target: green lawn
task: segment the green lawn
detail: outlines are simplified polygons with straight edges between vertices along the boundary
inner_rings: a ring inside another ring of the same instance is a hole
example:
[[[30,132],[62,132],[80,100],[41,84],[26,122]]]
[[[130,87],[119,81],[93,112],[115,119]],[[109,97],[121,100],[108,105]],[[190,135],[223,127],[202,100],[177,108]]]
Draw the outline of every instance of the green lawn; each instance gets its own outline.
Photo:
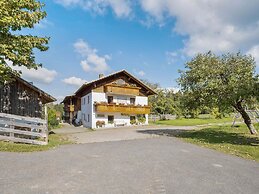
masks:
[[[13,152],[26,152],[43,151],[48,150],[55,147],[66,144],[71,144],[72,142],[68,140],[65,136],[63,136],[56,134],[53,134],[49,135],[49,141],[48,145],[38,145],[24,144],[18,143],[6,142],[0,141],[0,151]]]
[[[204,119],[200,118],[194,119],[184,119],[186,118],[171,120],[158,121],[154,122],[150,121],[151,124],[166,125],[183,126],[191,126],[207,124],[212,123],[221,123],[232,122],[233,120],[232,116],[227,118],[218,119],[208,118]]]
[[[175,135],[185,141],[199,145],[203,147],[211,148],[217,150],[227,153],[239,156],[245,158],[254,160],[259,161],[259,136],[250,135],[249,131],[245,125],[241,125],[240,127],[220,126],[204,128],[205,129],[190,131],[185,131]],[[259,127],[256,126],[257,130]]]

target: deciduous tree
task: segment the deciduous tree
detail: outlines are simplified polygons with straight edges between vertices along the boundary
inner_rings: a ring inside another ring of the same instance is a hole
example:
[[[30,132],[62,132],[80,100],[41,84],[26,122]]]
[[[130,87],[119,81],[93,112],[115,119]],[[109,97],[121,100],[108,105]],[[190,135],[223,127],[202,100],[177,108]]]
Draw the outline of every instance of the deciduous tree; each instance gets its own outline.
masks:
[[[0,0],[0,82],[3,82],[9,79],[12,74],[15,73],[17,74],[21,72],[16,72],[12,70],[10,66],[8,66],[7,61],[11,61],[13,66],[24,66],[28,68],[36,68],[42,65],[35,62],[35,57],[33,49],[35,48],[41,51],[45,51],[49,48],[45,45],[47,45],[49,38],[30,35],[19,34],[18,32],[25,28],[34,28],[35,24],[39,23],[39,21],[46,17],[46,12],[42,10],[43,4],[34,0]]]
[[[194,107],[204,106],[213,107],[218,107],[222,110],[229,108],[230,105],[237,110],[242,116],[246,125],[249,129],[251,134],[256,134],[257,132],[252,123],[251,120],[244,107],[245,103],[258,96],[258,75],[255,74],[255,69],[256,65],[253,57],[249,55],[242,55],[241,53],[231,54],[225,54],[220,57],[210,52],[203,54],[199,54],[190,61],[186,63],[185,69],[187,70],[179,72],[181,73],[179,80],[178,79],[183,94],[187,96],[190,104]]]

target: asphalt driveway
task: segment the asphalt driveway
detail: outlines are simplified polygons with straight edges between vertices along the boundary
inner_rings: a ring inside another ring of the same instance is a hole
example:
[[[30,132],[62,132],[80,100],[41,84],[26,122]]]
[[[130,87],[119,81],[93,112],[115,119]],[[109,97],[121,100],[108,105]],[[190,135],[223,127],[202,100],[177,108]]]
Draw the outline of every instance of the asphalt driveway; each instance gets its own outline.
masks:
[[[199,194],[207,193],[214,194],[222,193],[231,194],[240,194],[238,193],[253,194],[258,193],[259,189],[259,164],[255,162],[203,148],[183,142],[175,138],[161,137],[156,138],[152,138],[122,141],[68,145],[49,151],[33,153],[6,153],[0,152],[0,188],[1,193],[6,194],[19,193],[17,194],[30,193],[92,193],[110,193],[114,194],[119,193],[139,194],[180,193],[186,194],[190,193]]]
[[[160,135],[158,134],[152,133],[152,131],[156,131],[160,129],[165,129],[169,130],[173,132],[177,132],[183,130],[190,130],[198,128],[195,126],[160,126],[154,125],[140,126],[126,127],[122,127],[103,129],[98,129],[94,131],[87,129],[83,127],[75,127],[71,125],[65,124],[62,128],[54,130],[54,132],[60,134],[64,134],[72,140],[77,143],[93,143],[98,142],[121,141],[128,140],[143,139],[160,137]],[[150,131],[150,133],[147,132]]]

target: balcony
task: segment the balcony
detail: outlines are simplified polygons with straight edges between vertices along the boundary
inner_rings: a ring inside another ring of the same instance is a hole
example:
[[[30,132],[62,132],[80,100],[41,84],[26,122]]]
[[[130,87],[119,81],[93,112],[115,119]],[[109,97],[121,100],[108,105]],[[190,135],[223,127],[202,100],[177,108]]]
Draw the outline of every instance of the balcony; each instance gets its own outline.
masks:
[[[103,113],[115,113],[132,114],[149,114],[150,112],[150,106],[133,105],[117,104],[98,103],[95,103],[95,106],[96,112]]]
[[[139,92],[140,88],[138,87],[127,85],[120,85],[110,84],[106,84],[104,88],[106,93],[112,94],[127,95],[138,96],[139,94]]]

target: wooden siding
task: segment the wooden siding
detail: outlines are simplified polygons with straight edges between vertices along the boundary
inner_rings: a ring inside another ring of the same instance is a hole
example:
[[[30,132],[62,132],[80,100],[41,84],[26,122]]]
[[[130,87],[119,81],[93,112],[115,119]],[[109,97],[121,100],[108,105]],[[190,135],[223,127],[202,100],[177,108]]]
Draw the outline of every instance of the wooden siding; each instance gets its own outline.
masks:
[[[139,94],[140,87],[139,89],[139,87],[135,87],[126,85],[122,85],[108,84],[109,85],[105,85],[105,92],[111,94],[127,95],[138,96]]]
[[[66,122],[71,123],[74,116],[76,116],[77,113],[80,109],[81,111],[81,99],[75,96],[67,96],[63,102],[64,106],[64,113],[63,118],[65,121]]]
[[[126,114],[149,114],[150,112],[150,106],[140,106],[128,105],[112,104],[108,104],[96,103],[95,106],[96,112],[101,113],[111,113],[116,112]]]
[[[43,112],[42,109],[43,100],[41,94],[31,89],[25,85],[20,82],[16,80],[16,81],[13,82],[9,84],[4,85],[0,85],[0,112],[5,113],[19,115],[24,116],[37,117],[41,117]]]
[[[104,93],[105,91],[104,90],[104,86],[99,86],[101,87],[94,88],[93,91],[94,92],[100,93]]]

